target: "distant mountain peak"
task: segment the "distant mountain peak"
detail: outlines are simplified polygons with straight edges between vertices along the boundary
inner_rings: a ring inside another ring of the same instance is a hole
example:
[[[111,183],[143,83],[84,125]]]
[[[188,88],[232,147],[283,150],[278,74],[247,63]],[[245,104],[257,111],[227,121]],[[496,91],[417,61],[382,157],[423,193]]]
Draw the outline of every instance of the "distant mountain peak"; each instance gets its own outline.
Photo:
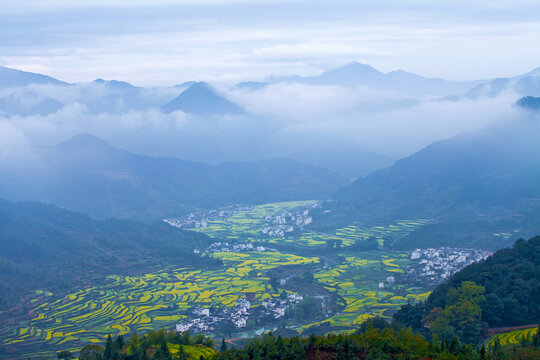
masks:
[[[352,86],[362,84],[370,84],[382,80],[385,75],[369,65],[356,62],[351,62],[340,67],[329,70],[318,76],[307,78],[309,83],[324,85],[333,85],[338,84],[348,86]]]
[[[515,79],[520,79],[528,77],[540,77],[540,66],[538,66],[538,67],[524,74],[512,77]]]
[[[58,147],[66,149],[67,148],[73,148],[98,149],[111,148],[111,146],[108,142],[101,138],[89,133],[83,133],[76,135],[69,139],[59,144]]]
[[[334,73],[343,72],[350,73],[353,75],[361,75],[372,74],[383,75],[383,73],[371,66],[367,64],[360,63],[356,61],[353,61],[337,68],[324,72],[327,73]]]
[[[540,97],[526,96],[521,98],[515,103],[520,107],[530,111],[540,111]]]
[[[129,89],[136,89],[137,87],[129,83],[124,81],[112,80],[105,80],[101,78],[95,79],[97,80],[92,81],[92,84],[101,84],[107,87],[114,89],[120,89],[124,90]]]
[[[163,112],[170,113],[179,110],[188,113],[198,115],[226,115],[224,114],[234,115],[241,114],[245,112],[238,106],[217,93],[208,83],[200,81],[193,84],[174,99],[162,107]]]
[[[33,84],[42,84],[63,85],[67,85],[67,83],[48,76],[36,73],[28,72],[10,68],[2,66],[0,66],[0,88],[19,87],[27,86]]]

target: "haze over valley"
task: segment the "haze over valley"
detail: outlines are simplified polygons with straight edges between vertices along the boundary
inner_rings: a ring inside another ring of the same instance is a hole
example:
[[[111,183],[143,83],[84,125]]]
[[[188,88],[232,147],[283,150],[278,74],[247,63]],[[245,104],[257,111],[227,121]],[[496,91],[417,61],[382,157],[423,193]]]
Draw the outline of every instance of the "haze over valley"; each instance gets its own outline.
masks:
[[[540,70],[538,4],[525,0],[513,4],[502,2],[375,2],[234,1],[82,2],[75,4],[52,0],[33,5],[25,0],[4,6],[0,19],[0,269],[0,359],[79,359],[83,360],[142,359],[219,360],[242,359],[537,359],[540,355]]]

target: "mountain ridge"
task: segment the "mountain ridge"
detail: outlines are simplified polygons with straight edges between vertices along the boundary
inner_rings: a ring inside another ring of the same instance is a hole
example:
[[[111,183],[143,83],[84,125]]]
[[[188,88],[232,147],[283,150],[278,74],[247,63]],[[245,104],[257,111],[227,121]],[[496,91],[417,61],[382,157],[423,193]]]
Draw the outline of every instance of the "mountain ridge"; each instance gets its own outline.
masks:
[[[27,86],[33,84],[41,84],[64,85],[70,85],[67,83],[49,76],[36,73],[19,70],[2,66],[0,66],[0,88],[17,87]]]
[[[376,224],[380,222],[410,218],[427,218],[436,219],[438,223],[427,225],[412,233],[395,245],[400,249],[429,246],[429,238],[435,236],[439,246],[460,245],[460,230],[476,232],[477,238],[468,239],[468,246],[489,247],[501,247],[505,245],[504,239],[492,236],[498,231],[510,232],[516,229],[526,230],[522,236],[528,236],[533,227],[535,215],[540,209],[535,199],[540,199],[540,160],[533,155],[540,152],[538,124],[524,122],[497,126],[481,131],[462,134],[449,139],[436,142],[414,154],[398,161],[392,166],[359,179],[335,193],[335,201],[327,203],[328,215],[320,215],[321,226],[338,226],[353,222]]]
[[[282,201],[314,199],[329,194],[349,182],[341,176],[319,167],[281,159],[223,163],[214,165],[167,157],[151,157],[132,153],[112,146],[102,139],[89,134],[81,134],[41,153],[40,165],[18,172],[4,171],[5,175],[0,181],[1,195],[11,200],[41,200],[75,211],[83,211],[99,218],[111,217],[149,219],[178,215],[195,208],[220,206],[242,203],[250,204]]]

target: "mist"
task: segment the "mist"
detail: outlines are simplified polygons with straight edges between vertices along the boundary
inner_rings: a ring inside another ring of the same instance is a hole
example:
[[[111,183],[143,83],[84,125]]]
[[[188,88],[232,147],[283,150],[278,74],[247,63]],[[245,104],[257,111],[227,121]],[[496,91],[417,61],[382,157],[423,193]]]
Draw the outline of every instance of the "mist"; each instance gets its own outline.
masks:
[[[353,179],[390,164],[395,160],[411,154],[435,141],[447,138],[465,131],[477,130],[493,124],[521,117],[522,110],[514,105],[521,95],[510,87],[494,96],[469,97],[461,95],[451,98],[424,97],[408,98],[398,91],[381,91],[368,86],[315,85],[291,81],[270,82],[253,88],[219,84],[213,87],[214,93],[245,110],[242,114],[206,114],[188,113],[178,110],[166,114],[160,108],[186,90],[190,85],[147,88],[136,87],[127,83],[99,81],[64,86],[50,85],[32,85],[21,88],[2,89],[2,99],[9,99],[10,94],[27,94],[33,107],[5,102],[0,117],[2,162],[13,165],[33,158],[31,153],[37,149],[53,146],[81,133],[91,133],[106,140],[120,148],[144,155],[173,157],[215,164],[220,162],[286,158],[325,167]],[[47,113],[33,97],[61,104]]]

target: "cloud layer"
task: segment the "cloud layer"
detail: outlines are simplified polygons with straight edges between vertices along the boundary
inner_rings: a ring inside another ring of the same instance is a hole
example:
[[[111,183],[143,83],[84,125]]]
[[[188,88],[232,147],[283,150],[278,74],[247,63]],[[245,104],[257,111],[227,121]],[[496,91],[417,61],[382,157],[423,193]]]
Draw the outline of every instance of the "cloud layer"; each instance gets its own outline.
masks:
[[[188,80],[206,80],[228,82],[294,73],[313,74],[353,59],[368,63],[386,71],[402,68],[422,75],[458,79],[487,78],[525,72],[540,64],[540,55],[534,45],[540,41],[540,4],[536,1],[399,1],[247,1],[243,0],[169,1],[79,1],[75,3],[62,0],[34,1],[24,0],[3,4],[0,16],[0,64],[49,74],[71,82],[89,81],[98,77],[119,78],[143,85],[171,85]]]

